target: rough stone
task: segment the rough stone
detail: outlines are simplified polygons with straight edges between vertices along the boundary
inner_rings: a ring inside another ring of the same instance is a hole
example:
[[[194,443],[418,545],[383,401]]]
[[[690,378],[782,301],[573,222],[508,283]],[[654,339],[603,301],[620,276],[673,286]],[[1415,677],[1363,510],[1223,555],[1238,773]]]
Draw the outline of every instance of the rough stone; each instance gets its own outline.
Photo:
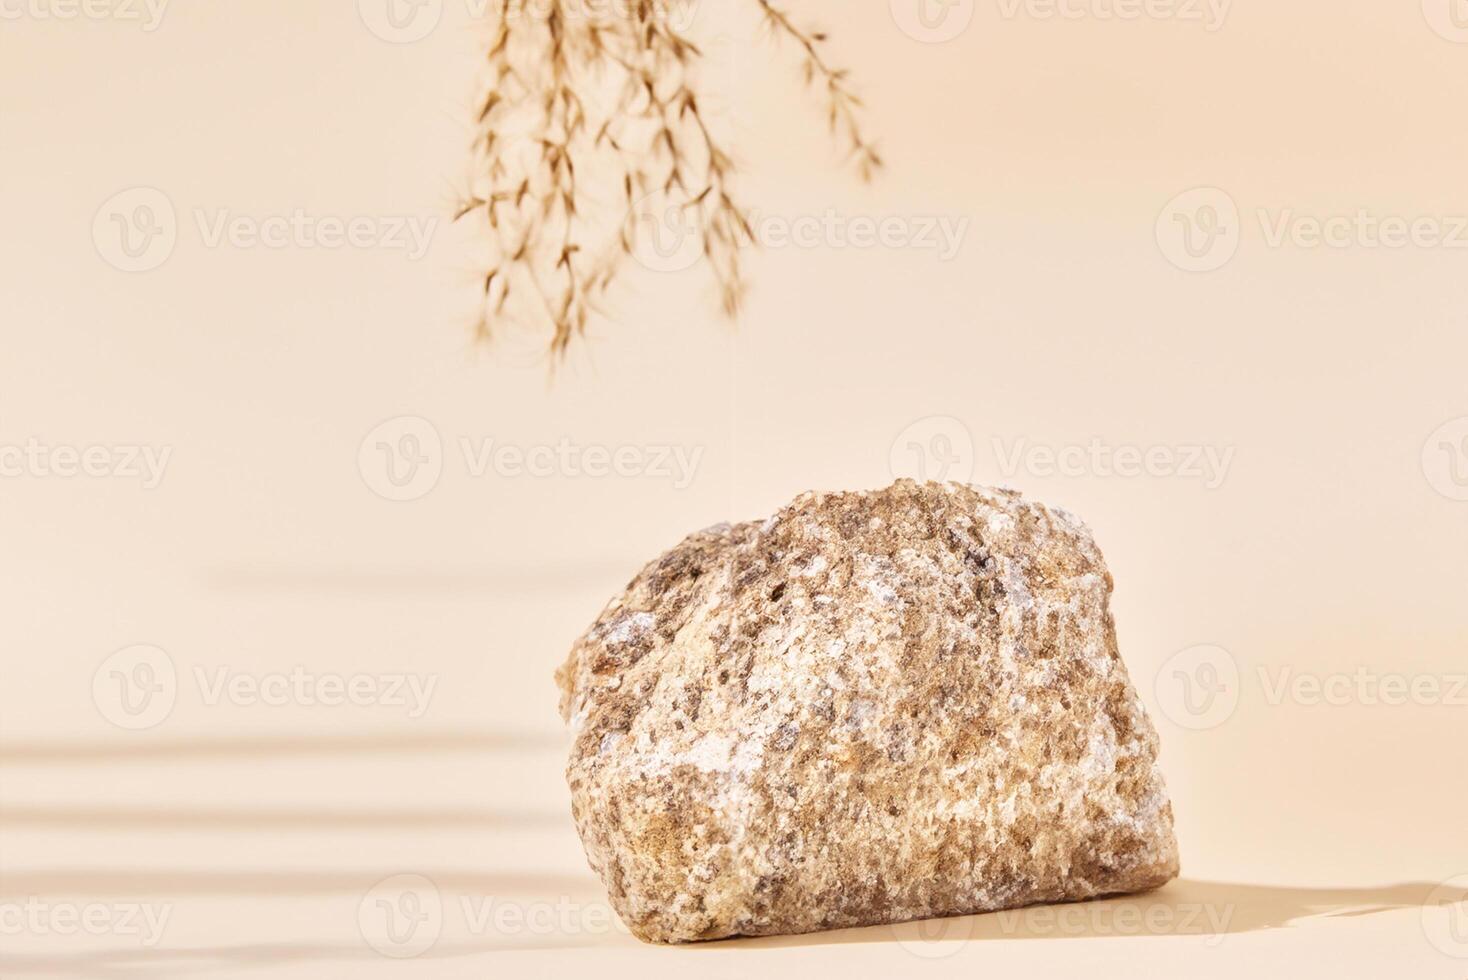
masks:
[[[1171,807],[1156,760],[1159,741],[1119,657],[1109,605],[1112,579],[1086,525],[1065,511],[1026,501],[1013,491],[903,481],[877,492],[807,493],[767,520],[698,531],[644,569],[577,642],[557,675],[574,739],[568,770],[574,818],[590,862],[630,930],[644,940],[667,943],[821,930],[972,913],[1151,889],[1178,874]]]

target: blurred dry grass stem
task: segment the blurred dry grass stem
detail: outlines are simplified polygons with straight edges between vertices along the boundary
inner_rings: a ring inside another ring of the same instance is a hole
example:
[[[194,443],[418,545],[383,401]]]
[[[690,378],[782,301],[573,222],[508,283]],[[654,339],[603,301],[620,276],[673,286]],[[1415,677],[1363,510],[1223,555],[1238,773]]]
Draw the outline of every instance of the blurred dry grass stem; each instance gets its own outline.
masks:
[[[699,238],[702,260],[713,272],[725,314],[736,316],[747,290],[740,250],[754,238],[748,214],[733,191],[733,155],[709,127],[696,79],[704,53],[673,25],[695,0],[499,0],[488,51],[489,83],[478,112],[474,180],[456,215],[485,222],[492,248],[476,335],[487,339],[500,324],[515,321],[550,325],[553,362],[585,328],[638,240],[637,208],[650,205],[681,216]],[[800,27],[770,0],[741,0],[754,4],[772,38],[792,42],[800,54],[806,81],[823,95],[831,135],[848,151],[861,178],[870,180],[882,160],[859,126],[860,101],[851,90],[847,71],[833,68],[823,53],[827,33]]]

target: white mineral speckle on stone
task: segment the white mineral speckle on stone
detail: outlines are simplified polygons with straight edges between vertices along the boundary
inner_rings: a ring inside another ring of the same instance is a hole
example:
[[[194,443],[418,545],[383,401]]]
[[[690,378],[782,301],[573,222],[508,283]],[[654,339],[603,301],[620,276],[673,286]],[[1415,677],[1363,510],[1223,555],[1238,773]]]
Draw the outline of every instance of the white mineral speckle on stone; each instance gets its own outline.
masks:
[[[604,638],[604,642],[611,644],[620,644],[629,642],[633,637],[641,633],[652,629],[656,622],[655,616],[645,612],[637,612],[626,616],[616,621],[612,628],[608,631]]]
[[[728,768],[731,752],[734,745],[733,736],[722,736],[706,735],[696,741],[683,758],[700,770],[706,772],[721,771]]]

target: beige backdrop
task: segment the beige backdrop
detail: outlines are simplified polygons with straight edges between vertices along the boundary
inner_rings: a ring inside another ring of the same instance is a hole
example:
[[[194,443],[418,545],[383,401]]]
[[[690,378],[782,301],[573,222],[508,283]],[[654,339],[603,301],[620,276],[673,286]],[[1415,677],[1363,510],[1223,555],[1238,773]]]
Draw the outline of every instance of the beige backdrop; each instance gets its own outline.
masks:
[[[468,341],[480,241],[445,218],[462,177],[481,25],[465,0],[191,2],[0,0],[0,587],[5,617],[0,712],[0,970],[4,975],[470,977],[603,970],[622,975],[794,976],[1087,971],[1088,976],[1235,976],[1261,962],[1343,976],[1468,974],[1463,748],[1468,712],[1464,575],[1468,552],[1468,194],[1465,190],[1468,8],[1461,0],[923,0],[788,0],[798,17],[833,28],[832,56],[852,68],[890,167],[870,188],[840,168],[788,48],[760,41],[746,0],[702,0],[688,30],[709,51],[710,104],[738,146],[764,247],[748,257],[756,289],[737,328],[719,320],[708,274],[663,254],[629,269],[612,311],[549,384],[538,334],[522,330],[485,349]],[[1184,859],[1184,879],[1156,894],[1064,910],[677,950],[643,948],[613,924],[569,823],[552,671],[571,641],[641,563],[703,525],[766,514],[803,489],[880,486],[897,474],[1003,483],[1076,511],[1092,524],[1113,568],[1121,648],[1161,733]]]

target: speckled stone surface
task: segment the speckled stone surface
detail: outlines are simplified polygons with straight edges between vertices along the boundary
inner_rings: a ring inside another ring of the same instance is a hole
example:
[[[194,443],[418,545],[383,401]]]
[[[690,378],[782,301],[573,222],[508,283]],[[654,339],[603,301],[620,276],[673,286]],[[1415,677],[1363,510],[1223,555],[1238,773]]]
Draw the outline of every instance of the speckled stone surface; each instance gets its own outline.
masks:
[[[1176,876],[1178,867],[1171,808],[1156,760],[1159,741],[1120,660],[1108,603],[1113,583],[1088,529],[1077,518],[1009,491],[902,481],[881,492],[807,493],[767,520],[699,531],[644,569],[577,642],[557,675],[574,742],[568,769],[574,817],[589,859],[624,921],[639,938],[664,943],[810,931],[970,913],[1150,889]]]

